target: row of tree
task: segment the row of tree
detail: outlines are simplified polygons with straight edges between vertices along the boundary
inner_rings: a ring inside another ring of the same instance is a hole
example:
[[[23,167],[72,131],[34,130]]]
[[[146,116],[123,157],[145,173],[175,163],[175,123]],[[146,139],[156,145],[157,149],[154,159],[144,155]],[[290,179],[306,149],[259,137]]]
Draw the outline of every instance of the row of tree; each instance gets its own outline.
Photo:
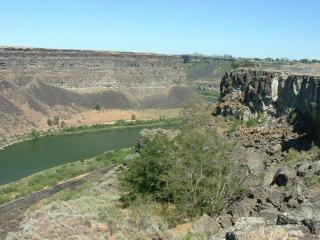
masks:
[[[216,54],[210,55],[205,55],[197,52],[192,54],[186,55],[185,56],[195,57],[204,58],[217,58],[235,60],[245,60],[259,62],[270,62],[289,63],[291,62],[296,63],[294,62],[298,63],[298,62],[302,63],[306,63],[311,64],[320,63],[320,59],[306,59],[308,58],[300,59],[291,59],[283,57],[284,58],[274,58],[270,57],[264,58],[253,58],[235,57],[231,56],[233,55],[228,54],[224,54],[220,55]]]

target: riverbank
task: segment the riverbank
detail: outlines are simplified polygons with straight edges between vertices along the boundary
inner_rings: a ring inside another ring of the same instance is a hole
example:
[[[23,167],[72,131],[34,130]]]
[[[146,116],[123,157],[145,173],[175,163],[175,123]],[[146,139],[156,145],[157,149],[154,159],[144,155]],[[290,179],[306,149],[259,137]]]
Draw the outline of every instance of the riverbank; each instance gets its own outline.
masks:
[[[57,166],[40,172],[24,178],[17,181],[0,186],[0,205],[20,198],[33,193],[39,191],[43,190],[79,176],[97,170],[113,165],[115,165],[123,163],[129,155],[133,153],[132,148],[120,149],[122,150],[110,151],[106,152],[96,157],[84,160],[81,160]]]
[[[46,131],[42,131],[32,130],[30,133],[14,137],[14,140],[4,145],[0,146],[0,151],[14,144],[50,136],[59,136],[75,134],[79,134],[83,133],[90,132],[104,131],[112,129],[128,128],[137,127],[148,127],[168,125],[173,125],[173,126],[181,124],[181,119],[176,117],[159,119],[143,120],[121,120],[111,123],[107,123],[88,125],[84,125],[68,127],[58,127],[52,128]]]

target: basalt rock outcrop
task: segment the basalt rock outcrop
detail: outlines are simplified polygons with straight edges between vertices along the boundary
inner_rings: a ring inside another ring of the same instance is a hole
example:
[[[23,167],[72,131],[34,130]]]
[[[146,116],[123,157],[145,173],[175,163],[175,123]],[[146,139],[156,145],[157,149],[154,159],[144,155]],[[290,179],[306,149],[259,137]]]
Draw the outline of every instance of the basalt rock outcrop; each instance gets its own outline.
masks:
[[[231,228],[225,229],[213,239],[319,239],[320,235],[319,221],[320,191],[318,166],[320,158],[319,148],[315,146],[319,141],[320,117],[320,85],[319,78],[315,76],[293,74],[273,71],[264,71],[240,68],[225,74],[221,81],[221,102],[217,104],[216,113],[231,119],[237,118],[241,122],[235,131],[229,134],[228,140],[238,144],[231,157],[236,161],[241,162],[240,166],[247,168],[247,178],[244,183],[248,191],[247,196],[232,205],[227,212],[230,216],[234,224]]]
[[[245,69],[236,69],[230,73],[226,73],[222,79],[220,87],[221,96],[223,100],[218,107],[218,113],[225,115],[233,115],[241,119],[247,120],[258,113],[266,113],[274,117],[289,116],[293,113],[297,114],[300,121],[297,125],[299,126],[301,130],[312,132],[319,136],[320,122],[320,77],[315,76],[291,74],[282,72],[264,71]]]
[[[151,54],[119,52],[85,51],[75,50],[61,50],[39,49],[28,48],[24,49],[20,48],[0,48],[0,73],[8,79],[11,77],[19,81],[18,76],[24,76],[28,75],[35,79],[41,80],[56,86],[67,88],[101,88],[148,87],[164,87],[184,83],[186,75],[183,66],[181,57],[156,54]]]

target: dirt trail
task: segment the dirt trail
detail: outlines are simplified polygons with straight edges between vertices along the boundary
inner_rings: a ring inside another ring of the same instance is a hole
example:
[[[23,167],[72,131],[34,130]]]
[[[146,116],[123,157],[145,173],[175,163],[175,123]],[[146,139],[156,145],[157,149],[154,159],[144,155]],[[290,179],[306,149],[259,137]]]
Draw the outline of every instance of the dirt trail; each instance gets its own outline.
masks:
[[[97,179],[112,170],[117,166],[113,165],[103,169],[92,172],[81,177],[78,177],[56,185],[54,187],[37,192],[8,203],[0,205],[0,239],[4,239],[6,235],[9,231],[14,231],[18,229],[19,224],[23,219],[23,215],[25,211],[33,205],[44,199],[49,197],[63,190],[73,190],[78,187],[82,185],[89,180]]]

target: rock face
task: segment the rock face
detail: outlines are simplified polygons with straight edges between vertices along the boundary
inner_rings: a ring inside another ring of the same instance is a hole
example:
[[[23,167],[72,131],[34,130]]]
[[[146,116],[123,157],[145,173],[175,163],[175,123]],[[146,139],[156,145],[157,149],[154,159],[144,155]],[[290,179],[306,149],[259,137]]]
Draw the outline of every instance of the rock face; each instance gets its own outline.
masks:
[[[222,98],[225,98],[225,102],[222,103],[219,108],[220,113],[226,115],[231,114],[241,118],[244,118],[258,112],[265,112],[277,117],[287,115],[294,111],[301,116],[308,127],[313,130],[318,128],[318,136],[320,127],[320,77],[291,74],[280,72],[263,71],[246,69],[237,69],[226,75],[222,78],[220,89]]]
[[[226,212],[232,216],[233,226],[225,231],[225,236],[217,235],[218,239],[319,239],[319,222],[320,216],[319,203],[319,163],[320,155],[319,148],[313,146],[318,144],[320,134],[320,78],[315,76],[293,74],[275,71],[265,71],[254,69],[240,68],[225,74],[221,81],[220,87],[222,100],[217,106],[216,113],[223,116],[231,116],[242,121],[236,130],[228,136],[230,141],[238,144],[231,157],[247,169],[248,178],[243,182],[248,191],[247,195],[230,206]]]
[[[88,51],[66,50],[28,49],[2,48],[0,51],[0,74],[9,79],[13,72],[18,82],[17,76],[31,75],[32,77],[63,88],[97,88],[152,87],[166,87],[172,85],[180,84],[185,82],[186,77],[181,58],[177,56],[173,56],[152,54],[145,54],[118,52],[106,52]]]

